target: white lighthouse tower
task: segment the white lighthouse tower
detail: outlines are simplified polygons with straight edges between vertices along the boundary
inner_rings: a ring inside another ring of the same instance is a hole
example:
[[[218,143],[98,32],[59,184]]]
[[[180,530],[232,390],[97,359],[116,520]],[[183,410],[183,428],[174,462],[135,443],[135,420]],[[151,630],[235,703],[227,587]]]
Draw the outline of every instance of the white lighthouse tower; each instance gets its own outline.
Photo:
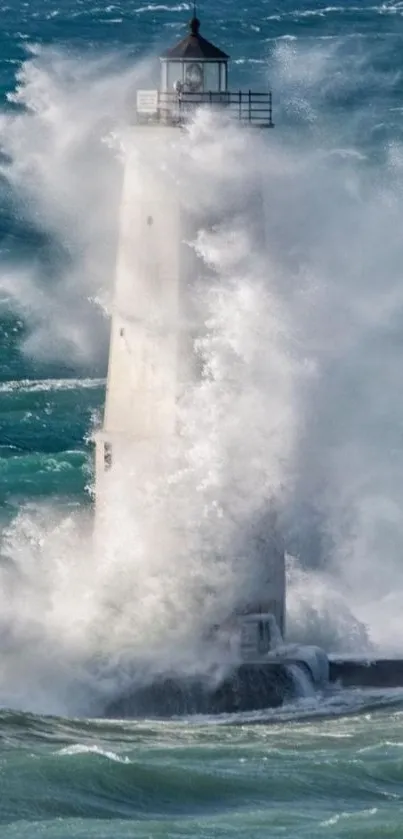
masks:
[[[192,117],[197,107],[223,108],[228,116],[242,123],[261,128],[273,127],[271,92],[231,91],[228,86],[228,55],[201,36],[199,19],[193,16],[187,36],[161,56],[161,80],[159,90],[137,90],[133,146],[129,151],[124,176],[106,394],[103,428],[96,437],[96,508],[101,510],[109,478],[116,464],[122,463],[129,448],[138,446],[139,451],[158,452],[175,432],[179,376],[178,355],[183,284],[186,280],[186,259],[184,252],[180,197],[169,177],[156,163],[163,157],[162,152]],[[273,612],[281,629],[284,623],[284,558],[281,550],[270,560],[276,569],[271,572],[267,591],[262,591],[259,601],[247,606],[251,611]]]

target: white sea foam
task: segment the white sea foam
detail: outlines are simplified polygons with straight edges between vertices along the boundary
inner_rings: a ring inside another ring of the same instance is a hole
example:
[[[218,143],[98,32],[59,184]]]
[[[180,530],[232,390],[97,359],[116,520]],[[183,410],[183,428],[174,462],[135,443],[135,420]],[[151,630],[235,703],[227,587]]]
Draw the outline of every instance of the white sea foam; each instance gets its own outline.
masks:
[[[136,10],[137,14],[152,11],[159,11],[178,12],[189,11],[191,7],[188,3],[181,3],[173,6],[169,6],[162,4],[149,4],[145,6],[140,7]]]
[[[75,744],[60,749],[56,754],[60,756],[92,755],[116,762],[126,764],[130,764],[130,759],[126,756],[121,756],[112,751],[103,749],[95,745]]]
[[[0,383],[0,393],[17,392],[39,392],[97,388],[102,387],[105,383],[105,379],[89,378],[82,379],[73,378],[69,379],[62,379],[20,380],[10,380]]]

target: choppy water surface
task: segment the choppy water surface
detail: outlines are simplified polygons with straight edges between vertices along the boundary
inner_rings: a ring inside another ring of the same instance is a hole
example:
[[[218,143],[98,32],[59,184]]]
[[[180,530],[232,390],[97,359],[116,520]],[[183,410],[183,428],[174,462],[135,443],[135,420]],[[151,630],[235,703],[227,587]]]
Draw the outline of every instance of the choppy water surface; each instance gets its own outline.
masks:
[[[245,835],[254,837],[273,836],[364,836],[400,835],[402,766],[400,737],[401,711],[391,710],[386,715],[376,710],[361,716],[274,724],[224,723],[134,723],[79,722],[6,713],[2,717],[2,835],[7,836],[140,836],[220,836]]]

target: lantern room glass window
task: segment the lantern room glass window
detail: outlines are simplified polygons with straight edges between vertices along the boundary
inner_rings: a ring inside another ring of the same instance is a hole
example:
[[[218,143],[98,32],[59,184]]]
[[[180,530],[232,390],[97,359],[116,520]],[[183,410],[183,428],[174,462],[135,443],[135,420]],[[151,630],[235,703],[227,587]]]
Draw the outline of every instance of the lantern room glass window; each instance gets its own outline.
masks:
[[[173,91],[176,82],[183,82],[183,62],[167,62],[165,66],[166,66],[166,85],[165,89],[168,91]]]
[[[162,61],[161,86],[162,91],[173,91],[177,82],[180,82],[194,92],[211,92],[218,93],[227,91],[227,61],[210,61],[196,60],[194,61]],[[196,79],[196,69],[199,71],[200,79]],[[187,85],[187,81],[192,83]]]
[[[185,75],[184,79],[185,91],[193,93],[201,93],[205,90],[204,67],[202,63],[194,61],[196,62],[186,62],[185,68]]]
[[[220,64],[216,62],[207,62],[204,67],[204,91],[215,92],[220,92]]]

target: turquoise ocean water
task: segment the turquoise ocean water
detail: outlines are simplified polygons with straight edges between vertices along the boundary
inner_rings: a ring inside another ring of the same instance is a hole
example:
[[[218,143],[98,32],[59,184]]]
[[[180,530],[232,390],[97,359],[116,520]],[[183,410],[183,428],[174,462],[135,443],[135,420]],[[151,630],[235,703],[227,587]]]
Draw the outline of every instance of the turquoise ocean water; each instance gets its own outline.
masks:
[[[166,837],[403,837],[403,699],[399,692],[341,692],[326,698],[304,697],[280,711],[220,720],[104,721],[99,718],[99,696],[114,696],[129,659],[120,656],[119,638],[126,637],[123,617],[138,609],[122,555],[109,565],[105,579],[113,595],[102,611],[92,597],[105,559],[87,567],[91,522],[92,430],[98,424],[104,398],[108,329],[104,303],[115,263],[121,172],[119,137],[128,122],[140,65],[180,37],[191,10],[186,2],[75,0],[10,1],[0,7],[1,168],[0,201],[0,498],[1,552],[0,637],[0,839]],[[399,1],[257,0],[243,4],[205,0],[199,10],[205,34],[233,57],[232,86],[273,87],[275,126],[260,162],[269,211],[264,275],[277,313],[290,339],[284,356],[301,362],[290,386],[297,430],[287,469],[284,529],[290,560],[289,634],[297,639],[321,641],[328,649],[403,652],[401,612],[403,521],[403,404],[401,383],[403,364],[403,3]],[[106,657],[102,631],[106,623],[116,643]],[[91,644],[86,647],[87,614],[93,614]],[[241,434],[246,453],[251,422]],[[280,365],[279,356],[268,354],[267,364]],[[261,393],[271,388],[261,375]]]

